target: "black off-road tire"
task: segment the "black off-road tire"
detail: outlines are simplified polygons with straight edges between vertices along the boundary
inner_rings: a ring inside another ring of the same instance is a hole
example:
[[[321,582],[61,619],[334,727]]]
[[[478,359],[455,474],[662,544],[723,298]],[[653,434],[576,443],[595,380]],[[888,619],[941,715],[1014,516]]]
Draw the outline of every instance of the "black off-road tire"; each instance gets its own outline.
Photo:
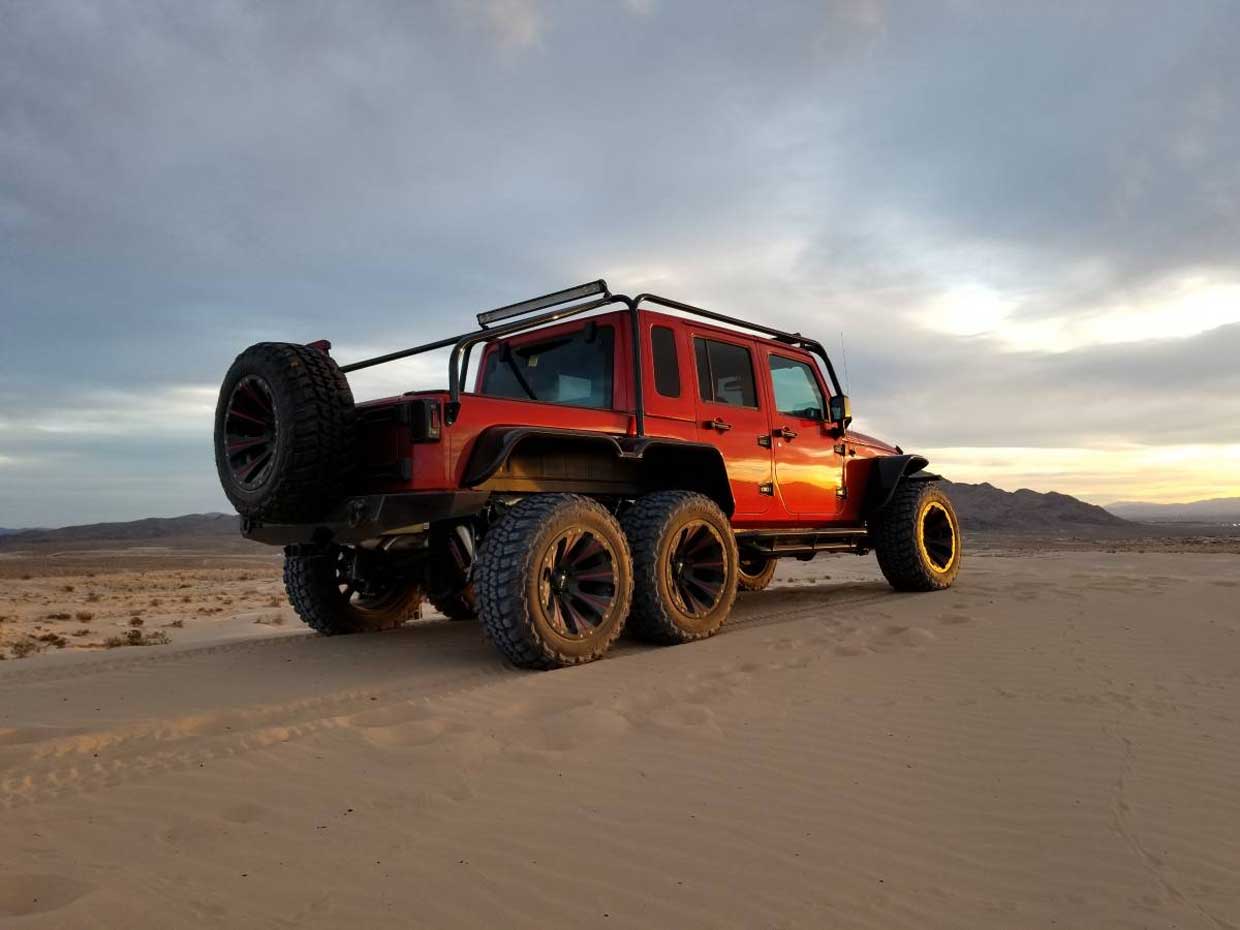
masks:
[[[313,629],[326,636],[378,631],[397,627],[420,616],[422,592],[416,580],[408,580],[394,583],[389,591],[372,598],[356,599],[341,589],[337,568],[340,551],[334,547],[327,550],[317,547],[288,547],[285,554],[284,583],[291,603],[300,618]]]
[[[623,517],[623,524],[633,555],[635,586],[629,629],[636,637],[659,644],[679,644],[712,636],[719,630],[733,608],[738,584],[738,555],[731,523],[713,500],[699,493],[679,490],[657,492],[638,499]],[[686,605],[685,595],[680,593],[674,557],[679,535],[684,528],[703,525],[713,528],[713,537],[706,543],[713,551],[715,539],[719,545],[719,589],[714,606],[702,606],[697,617]]]
[[[522,668],[548,669],[582,664],[600,658],[620,635],[629,611],[633,587],[631,559],[625,536],[615,518],[603,506],[588,498],[567,493],[530,496],[518,502],[485,536],[478,550],[473,579],[479,619],[486,635],[508,660]],[[542,579],[545,561],[553,556],[564,533],[582,529],[610,547],[609,565],[613,575],[609,605],[601,614],[593,632],[574,637],[554,604],[549,610],[543,597],[549,592]]]
[[[777,567],[777,559],[764,559],[760,558],[748,559],[741,557],[738,568],[738,590],[742,591],[755,592],[764,590],[770,585]]]
[[[949,588],[954,582],[960,569],[962,548],[959,523],[949,497],[933,481],[902,481],[892,498],[871,523],[870,531],[879,565],[884,576],[895,590],[905,592],[925,592]]]
[[[352,393],[345,375],[326,352],[306,346],[282,343],[258,343],[238,355],[223,381],[216,410],[214,443],[218,477],[227,497],[241,516],[265,522],[308,522],[319,518],[342,497],[355,457],[355,411]],[[270,441],[236,451],[236,446],[270,434]],[[256,406],[261,418],[270,415],[268,428],[252,419]]]
[[[476,599],[471,585],[463,589],[448,593],[434,593],[428,594],[427,598],[435,609],[451,621],[468,621],[477,619]]]

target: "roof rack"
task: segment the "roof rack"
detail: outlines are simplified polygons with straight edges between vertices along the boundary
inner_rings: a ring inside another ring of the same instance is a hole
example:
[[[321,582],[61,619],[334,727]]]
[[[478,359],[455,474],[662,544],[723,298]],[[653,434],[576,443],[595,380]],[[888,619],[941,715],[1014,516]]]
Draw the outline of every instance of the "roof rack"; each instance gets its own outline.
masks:
[[[843,393],[832,362],[821,343],[797,333],[788,332],[649,293],[642,293],[635,298],[612,294],[604,279],[598,280],[476,314],[479,330],[341,366],[343,372],[348,373],[430,351],[452,347],[449,363],[449,403],[445,412],[446,422],[453,423],[459,410],[464,378],[471,348],[478,343],[511,335],[578,315],[615,303],[623,303],[631,313],[633,346],[640,346],[639,306],[643,303],[649,303],[762,334],[785,344],[802,348],[818,356],[824,364],[836,394]],[[644,386],[642,382],[641,352],[633,352],[636,435],[644,435]],[[547,311],[534,316],[526,316],[540,310]]]
[[[344,365],[340,368],[345,374],[430,351],[454,346],[466,340],[479,341],[503,333],[508,333],[514,325],[518,328],[538,325],[601,306],[614,300],[604,279],[594,281],[488,311],[480,312],[476,316],[480,329],[474,332],[456,336]],[[547,308],[553,307],[596,294],[605,295],[600,300],[558,310],[553,313],[495,329],[487,328],[492,324]]]
[[[803,348],[821,358],[825,365],[836,394],[843,394],[842,388],[826,349],[819,341],[794,333],[726,315],[671,299],[648,293],[641,293],[633,300],[631,305],[635,310],[642,302],[647,302],[719,322],[757,332],[789,345]]]

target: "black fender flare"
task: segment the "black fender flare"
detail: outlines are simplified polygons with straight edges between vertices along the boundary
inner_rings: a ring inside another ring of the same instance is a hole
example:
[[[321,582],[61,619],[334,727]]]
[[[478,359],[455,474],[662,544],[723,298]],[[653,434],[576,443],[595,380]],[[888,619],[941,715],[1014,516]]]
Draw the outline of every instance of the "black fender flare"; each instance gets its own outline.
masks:
[[[902,454],[876,457],[873,461],[862,508],[862,517],[869,518],[881,510],[888,504],[901,482],[908,481],[929,481],[940,480],[942,476],[924,471],[929,462],[925,457],[914,454]]]
[[[725,462],[718,448],[710,444],[669,438],[624,436],[595,431],[533,426],[492,426],[483,431],[475,442],[462,478],[462,487],[472,488],[484,483],[501,469],[524,442],[532,440],[553,440],[579,446],[591,446],[609,451],[618,459],[650,466],[642,470],[650,491],[671,487],[702,491],[714,499],[729,517],[735,508]],[[657,466],[689,461],[707,467],[688,469],[667,468],[667,474]],[[664,478],[675,478],[674,484],[667,483]]]

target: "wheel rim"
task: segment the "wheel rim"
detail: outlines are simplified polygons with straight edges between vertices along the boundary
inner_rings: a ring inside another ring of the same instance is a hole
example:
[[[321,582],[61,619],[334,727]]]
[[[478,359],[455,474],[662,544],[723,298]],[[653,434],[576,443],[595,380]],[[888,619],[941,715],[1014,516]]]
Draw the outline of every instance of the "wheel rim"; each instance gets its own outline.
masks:
[[[918,541],[923,557],[930,568],[937,573],[946,573],[955,561],[956,553],[956,536],[953,522],[945,506],[937,501],[930,501],[923,507],[918,526]]]
[[[767,559],[740,560],[738,567],[740,574],[750,577],[755,577],[761,575],[769,563]]]
[[[403,595],[405,590],[400,584],[393,585],[374,594],[367,595],[360,592],[352,575],[352,553],[347,548],[339,548],[337,552],[334,565],[334,573],[336,586],[342,600],[348,607],[364,611],[381,611],[393,607]]]
[[[238,485],[247,490],[252,490],[260,486],[267,478],[274,464],[278,423],[273,394],[266,381],[256,376],[247,376],[239,381],[229,397],[225,422],[225,451],[231,475]]]
[[[725,584],[724,544],[718,531],[711,524],[701,521],[694,521],[681,528],[677,533],[669,550],[668,564],[673,598],[678,609],[692,618],[700,618],[710,613],[721,600]]]
[[[547,619],[560,635],[573,639],[585,639],[592,635],[610,619],[616,603],[616,555],[608,541],[588,529],[574,528],[560,534],[548,545],[540,564],[538,590],[540,603]]]

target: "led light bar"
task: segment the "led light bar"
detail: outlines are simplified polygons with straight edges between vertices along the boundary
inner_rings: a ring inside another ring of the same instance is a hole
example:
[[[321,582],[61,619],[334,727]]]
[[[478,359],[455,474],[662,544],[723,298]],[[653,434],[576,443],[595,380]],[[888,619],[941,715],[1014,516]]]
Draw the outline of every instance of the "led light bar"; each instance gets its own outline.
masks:
[[[555,292],[546,295],[477,314],[477,320],[480,326],[484,328],[490,324],[531,312],[593,295],[607,293],[606,281],[600,280]]]

